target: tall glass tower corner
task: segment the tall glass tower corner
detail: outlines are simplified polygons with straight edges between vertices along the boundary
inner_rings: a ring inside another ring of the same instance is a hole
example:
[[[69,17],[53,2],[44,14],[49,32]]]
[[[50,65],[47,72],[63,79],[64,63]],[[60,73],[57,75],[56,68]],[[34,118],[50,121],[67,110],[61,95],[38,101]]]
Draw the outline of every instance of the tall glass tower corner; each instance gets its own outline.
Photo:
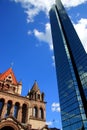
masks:
[[[59,95],[61,111],[62,122],[63,130],[87,130],[87,55],[77,34],[70,19],[67,14],[65,9],[60,0],[56,0],[56,4],[52,7],[49,13],[50,17],[51,29],[53,42],[55,59],[56,69],[58,85]]]

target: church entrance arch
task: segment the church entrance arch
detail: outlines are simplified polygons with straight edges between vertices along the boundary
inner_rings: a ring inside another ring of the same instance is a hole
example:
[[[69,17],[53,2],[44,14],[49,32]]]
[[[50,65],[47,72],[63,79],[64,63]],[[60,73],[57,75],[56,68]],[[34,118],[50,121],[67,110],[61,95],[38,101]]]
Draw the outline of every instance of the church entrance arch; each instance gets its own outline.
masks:
[[[1,130],[15,130],[15,129],[9,126],[4,126],[6,127],[1,128]]]
[[[14,119],[13,121],[9,120],[5,121],[4,119],[3,122],[0,123],[0,130],[20,130],[18,125],[16,121],[15,123]]]

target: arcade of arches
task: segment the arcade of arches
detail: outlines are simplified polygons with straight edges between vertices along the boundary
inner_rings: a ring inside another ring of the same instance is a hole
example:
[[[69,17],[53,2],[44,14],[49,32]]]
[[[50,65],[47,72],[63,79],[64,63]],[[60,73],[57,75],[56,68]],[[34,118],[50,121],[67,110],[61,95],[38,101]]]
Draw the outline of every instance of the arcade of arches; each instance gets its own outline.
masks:
[[[25,97],[23,96],[21,96],[22,87],[22,83],[17,81],[12,69],[13,68],[9,68],[8,70],[1,74],[0,75],[0,129],[3,130],[26,130],[35,129],[37,130],[39,128],[41,129],[46,126],[46,111],[45,107],[46,103],[44,100],[44,94],[43,92],[41,93],[39,88],[37,82],[35,81],[31,89]],[[11,125],[8,123],[6,126],[6,121],[8,122],[11,121],[10,123],[13,122],[13,124]],[[5,125],[3,125],[3,121],[4,123]]]

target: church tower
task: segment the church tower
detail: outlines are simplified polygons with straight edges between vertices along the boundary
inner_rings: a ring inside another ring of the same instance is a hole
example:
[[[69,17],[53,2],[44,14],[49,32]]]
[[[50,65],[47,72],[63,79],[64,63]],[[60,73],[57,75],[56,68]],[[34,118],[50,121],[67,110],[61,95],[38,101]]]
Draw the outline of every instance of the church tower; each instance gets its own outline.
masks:
[[[47,125],[46,124],[46,102],[44,100],[44,93],[42,92],[40,92],[40,90],[36,81],[34,83],[31,89],[28,93],[27,96],[21,96],[22,86],[22,82],[18,82],[16,78],[12,69],[13,68],[9,68],[8,70],[3,73],[0,74],[0,130],[34,130],[38,130],[48,129]]]
[[[30,113],[29,116],[30,120],[29,118],[30,125],[31,123],[33,127],[37,126],[39,130],[40,127],[45,125],[46,117],[46,111],[45,106],[46,102],[44,102],[44,93],[41,93],[38,86],[37,82],[35,81],[30,91],[27,96],[28,100],[29,99],[31,106],[29,113]]]

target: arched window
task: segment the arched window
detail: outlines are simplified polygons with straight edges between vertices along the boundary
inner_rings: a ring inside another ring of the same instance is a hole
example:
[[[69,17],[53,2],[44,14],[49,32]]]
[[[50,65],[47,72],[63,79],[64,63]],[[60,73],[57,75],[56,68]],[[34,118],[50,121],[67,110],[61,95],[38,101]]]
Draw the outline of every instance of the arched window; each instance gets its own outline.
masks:
[[[40,100],[40,94],[37,95],[39,100]]]
[[[14,117],[17,118],[19,109],[20,104],[17,102],[16,101],[14,108]]]
[[[0,117],[2,112],[2,111],[4,104],[4,99],[0,99]]]
[[[22,109],[22,123],[26,123],[26,122],[27,118],[26,120],[27,116],[27,105],[25,104],[23,104]]]
[[[12,105],[12,101],[8,101],[7,106],[7,111],[6,116],[9,116]]]
[[[44,113],[42,108],[40,108],[39,112],[39,116],[42,120],[44,117]]]
[[[38,116],[38,111],[37,107],[34,107],[33,110],[33,117],[37,118]]]

